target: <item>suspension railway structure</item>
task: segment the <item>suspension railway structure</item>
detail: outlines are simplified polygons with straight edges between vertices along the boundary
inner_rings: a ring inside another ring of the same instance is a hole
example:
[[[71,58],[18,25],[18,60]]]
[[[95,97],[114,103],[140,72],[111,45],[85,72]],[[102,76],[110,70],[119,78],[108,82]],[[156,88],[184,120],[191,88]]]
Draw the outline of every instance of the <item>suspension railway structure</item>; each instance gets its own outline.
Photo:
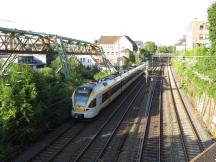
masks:
[[[116,71],[112,65],[105,56],[102,49],[98,46],[92,43],[67,37],[63,37],[58,35],[42,33],[15,29],[5,28],[0,27],[0,55],[8,55],[7,59],[5,60],[3,64],[0,68],[0,77],[3,76],[15,60],[19,54],[32,54],[57,55],[60,57],[61,65],[60,69],[62,68],[65,76],[67,79],[71,78],[72,74],[68,64],[68,60],[71,56],[78,55],[90,55],[95,62],[97,60],[92,56],[96,55],[101,56],[103,60],[103,64],[111,71]]]

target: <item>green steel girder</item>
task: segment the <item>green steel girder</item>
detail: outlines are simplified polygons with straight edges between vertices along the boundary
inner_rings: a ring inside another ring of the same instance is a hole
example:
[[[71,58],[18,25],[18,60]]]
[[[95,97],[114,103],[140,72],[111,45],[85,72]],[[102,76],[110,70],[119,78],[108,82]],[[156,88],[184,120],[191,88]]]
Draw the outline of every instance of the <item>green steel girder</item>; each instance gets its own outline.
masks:
[[[71,78],[71,72],[67,60],[67,55],[101,55],[103,59],[106,66],[113,69],[112,64],[107,60],[100,47],[96,46],[95,44],[84,41],[79,40],[60,36],[56,35],[36,32],[5,28],[0,27],[0,55],[4,54],[5,55],[9,55],[8,59],[4,63],[2,67],[0,67],[0,77],[7,70],[14,61],[18,54],[58,54],[60,57],[63,70],[66,78]]]
[[[58,53],[57,49],[52,47],[52,46],[55,42],[55,38],[57,37],[61,37],[63,43],[65,47],[66,53],[67,54],[72,55],[70,54],[93,55],[99,55],[98,48],[98,47],[91,43],[84,41],[79,40],[50,34],[33,32],[32,31],[28,31],[13,29],[4,28],[0,27],[0,52],[6,54],[10,54],[11,52],[19,54],[21,53],[26,55],[25,50],[27,53],[36,54],[49,54]],[[15,50],[12,46],[16,44],[18,44],[17,48]]]
[[[69,66],[68,61],[66,54],[66,49],[64,45],[63,41],[61,37],[57,37],[56,40],[56,47],[60,58],[61,64],[62,65],[64,74],[67,79],[71,79],[71,70]]]

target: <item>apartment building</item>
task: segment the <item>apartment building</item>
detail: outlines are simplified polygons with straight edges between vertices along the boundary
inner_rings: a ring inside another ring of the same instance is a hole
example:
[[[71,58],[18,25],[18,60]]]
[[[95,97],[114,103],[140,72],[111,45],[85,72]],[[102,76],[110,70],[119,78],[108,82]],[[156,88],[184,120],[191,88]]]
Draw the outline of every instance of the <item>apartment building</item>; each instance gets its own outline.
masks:
[[[124,35],[125,36],[101,36],[98,42],[99,46],[101,46],[103,49],[105,55],[114,66],[122,66],[124,62],[124,57],[128,57],[130,52],[132,52],[135,56],[137,53],[138,48],[135,42],[128,36]]]
[[[206,21],[198,21],[196,18],[195,20],[191,22],[191,24],[187,27],[186,32],[186,48],[189,49],[202,45],[204,45],[208,47],[209,45],[209,37],[208,26],[208,22]]]

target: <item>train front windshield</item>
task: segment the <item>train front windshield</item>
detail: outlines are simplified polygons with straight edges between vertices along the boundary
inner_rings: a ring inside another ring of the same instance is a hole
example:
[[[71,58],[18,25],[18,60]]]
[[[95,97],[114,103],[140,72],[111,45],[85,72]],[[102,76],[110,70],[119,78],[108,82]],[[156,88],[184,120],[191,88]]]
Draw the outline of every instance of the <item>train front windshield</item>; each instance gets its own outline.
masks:
[[[75,91],[74,100],[74,105],[81,106],[85,106],[91,93],[92,89],[92,87],[80,87]]]

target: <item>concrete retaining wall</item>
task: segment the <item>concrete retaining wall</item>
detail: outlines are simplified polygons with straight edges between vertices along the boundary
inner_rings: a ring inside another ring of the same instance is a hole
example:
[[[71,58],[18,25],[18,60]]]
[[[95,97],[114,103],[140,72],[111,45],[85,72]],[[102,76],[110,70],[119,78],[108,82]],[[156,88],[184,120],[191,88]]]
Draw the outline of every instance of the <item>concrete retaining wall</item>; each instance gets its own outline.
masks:
[[[196,96],[193,100],[195,109],[200,113],[204,122],[208,128],[208,129],[216,139],[216,102],[214,102],[214,100],[210,98],[206,95],[201,95],[203,96]]]

